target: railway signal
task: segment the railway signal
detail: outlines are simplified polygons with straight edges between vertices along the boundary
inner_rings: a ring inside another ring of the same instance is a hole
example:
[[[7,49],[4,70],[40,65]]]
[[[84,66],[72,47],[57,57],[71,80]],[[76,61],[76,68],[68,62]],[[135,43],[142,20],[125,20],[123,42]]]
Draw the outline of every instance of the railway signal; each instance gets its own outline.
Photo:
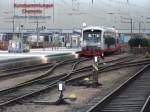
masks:
[[[98,63],[98,57],[96,55],[94,58],[94,62],[97,63]]]
[[[59,82],[58,83],[58,91],[60,91],[60,95],[58,100],[56,101],[56,105],[67,104],[68,104],[64,99],[64,93],[63,93],[65,89],[65,83],[61,81]]]
[[[71,101],[75,101],[77,99],[76,95],[72,93],[72,95],[71,93],[68,97],[64,97],[64,93],[63,93],[65,90],[65,83],[63,81],[59,81],[58,84],[58,91],[60,91],[60,94],[58,100],[57,100],[54,102],[49,102],[41,101],[43,102],[39,101],[41,102],[37,101],[39,102],[33,102],[34,103],[42,104],[47,105],[63,105],[70,104],[65,100],[67,99]],[[32,102],[31,102],[31,103],[32,103]]]
[[[95,71],[98,71],[99,70],[97,64],[93,64],[93,67]]]
[[[94,59],[93,67],[92,80],[92,85],[93,87],[97,87],[101,85],[98,80],[99,79],[98,74],[99,69],[98,66],[99,61],[99,57],[95,56]]]
[[[102,53],[101,58],[104,59],[104,53]]]
[[[64,82],[60,81],[58,84],[58,90],[62,92],[63,91],[65,90],[65,86]]]
[[[69,104],[66,100],[65,102],[65,99],[69,99],[71,101],[75,101],[77,98],[75,94],[71,94],[70,96],[65,98],[64,95],[64,93],[63,93],[65,90],[65,83],[63,81],[59,81],[61,82],[58,82],[58,91],[60,91],[60,95],[59,98],[54,104],[58,105],[62,105]]]

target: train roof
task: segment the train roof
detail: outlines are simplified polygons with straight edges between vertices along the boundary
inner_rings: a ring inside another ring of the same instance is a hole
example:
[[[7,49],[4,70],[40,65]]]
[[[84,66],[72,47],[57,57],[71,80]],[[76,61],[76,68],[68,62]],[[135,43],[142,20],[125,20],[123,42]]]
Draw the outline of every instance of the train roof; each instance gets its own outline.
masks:
[[[115,31],[115,28],[107,27],[95,26],[89,26],[84,28],[83,29],[83,30],[87,30],[91,29],[96,30],[109,31]]]

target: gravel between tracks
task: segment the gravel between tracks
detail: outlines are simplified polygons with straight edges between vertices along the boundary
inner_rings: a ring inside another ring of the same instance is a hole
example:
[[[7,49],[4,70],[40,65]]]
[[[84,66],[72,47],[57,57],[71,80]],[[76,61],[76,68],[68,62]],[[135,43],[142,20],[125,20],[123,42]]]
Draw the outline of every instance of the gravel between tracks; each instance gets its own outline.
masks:
[[[83,102],[85,103],[78,103],[78,105],[76,105],[71,109],[68,111],[66,112],[79,112],[80,109],[80,112],[84,112],[90,107],[88,107],[85,105],[91,102],[95,102],[92,100],[95,98],[101,99],[109,93],[114,89],[118,87],[118,86],[124,82],[135,73],[142,67],[133,67],[131,68],[126,68],[118,70],[112,72],[102,73],[100,76],[102,77],[99,77],[99,82],[100,80],[103,85],[102,88],[99,88],[99,91],[93,93],[96,95],[89,95],[89,97],[85,99],[88,99]],[[84,97],[84,94],[80,96],[80,97]],[[88,94],[90,93],[88,92],[87,92]]]
[[[72,93],[74,93],[76,94],[78,99],[74,102],[71,102],[71,105],[61,106],[40,105],[36,104],[24,103],[22,105],[16,104],[3,109],[1,112],[78,112],[78,110],[83,110],[83,112],[85,112],[86,106],[87,103],[91,101],[94,97],[98,97],[102,98],[107,94],[114,89],[119,85],[130,77],[134,73],[136,73],[140,67],[134,67],[130,68],[126,68],[118,70],[112,72],[108,72],[101,74],[100,75],[99,79],[102,83],[104,85],[100,88],[95,89],[91,88],[82,87],[66,86],[65,96],[67,96]],[[54,90],[46,93],[36,97],[37,98],[31,98],[23,101],[29,101],[54,101],[58,98],[59,94],[58,90],[56,89]]]
[[[24,73],[16,77],[5,80],[0,81],[0,90],[4,90],[4,89],[16,86],[16,85],[26,81],[30,80],[39,76],[42,76],[40,75],[46,71],[47,70],[40,70],[40,71],[25,73]]]

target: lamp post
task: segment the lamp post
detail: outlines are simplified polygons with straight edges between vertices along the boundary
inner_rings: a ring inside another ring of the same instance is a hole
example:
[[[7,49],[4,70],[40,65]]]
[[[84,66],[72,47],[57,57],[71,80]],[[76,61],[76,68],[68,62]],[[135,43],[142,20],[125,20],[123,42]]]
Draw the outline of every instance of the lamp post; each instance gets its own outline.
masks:
[[[36,30],[37,36],[37,47],[39,47],[39,41],[40,31],[45,30],[47,28],[45,26],[39,27],[39,22],[37,18]]]
[[[39,47],[39,22],[37,18],[36,30],[37,36],[37,47]]]
[[[24,26],[19,24],[19,27],[16,28],[20,31],[18,32],[19,34],[18,40],[19,44],[19,51],[17,52],[22,52],[20,53],[24,52],[24,46],[25,48],[24,44],[23,33]]]
[[[19,27],[20,39],[23,40],[23,31],[24,27],[25,26],[21,25]]]
[[[128,22],[124,22],[124,21],[121,23],[129,23],[130,25],[130,30],[131,36],[132,38],[133,30],[133,19],[131,18],[127,18],[121,17],[122,19],[127,20],[128,20]]]
[[[55,22],[55,0],[53,0],[53,25]]]
[[[142,25],[143,21],[140,21],[139,24],[139,35],[141,33]]]

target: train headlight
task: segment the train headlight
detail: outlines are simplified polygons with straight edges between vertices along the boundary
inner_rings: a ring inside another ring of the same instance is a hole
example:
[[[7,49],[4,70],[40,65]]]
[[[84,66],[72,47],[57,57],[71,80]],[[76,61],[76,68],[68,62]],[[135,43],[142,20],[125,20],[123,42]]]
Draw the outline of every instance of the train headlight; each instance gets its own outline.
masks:
[[[16,44],[14,43],[12,43],[12,48],[15,48],[16,46]]]
[[[99,46],[97,47],[101,47],[101,43],[96,44]]]
[[[75,57],[77,60],[79,58],[79,54],[75,52],[72,52],[72,53]]]
[[[84,42],[82,43],[82,47],[84,47],[88,44],[85,42]]]

